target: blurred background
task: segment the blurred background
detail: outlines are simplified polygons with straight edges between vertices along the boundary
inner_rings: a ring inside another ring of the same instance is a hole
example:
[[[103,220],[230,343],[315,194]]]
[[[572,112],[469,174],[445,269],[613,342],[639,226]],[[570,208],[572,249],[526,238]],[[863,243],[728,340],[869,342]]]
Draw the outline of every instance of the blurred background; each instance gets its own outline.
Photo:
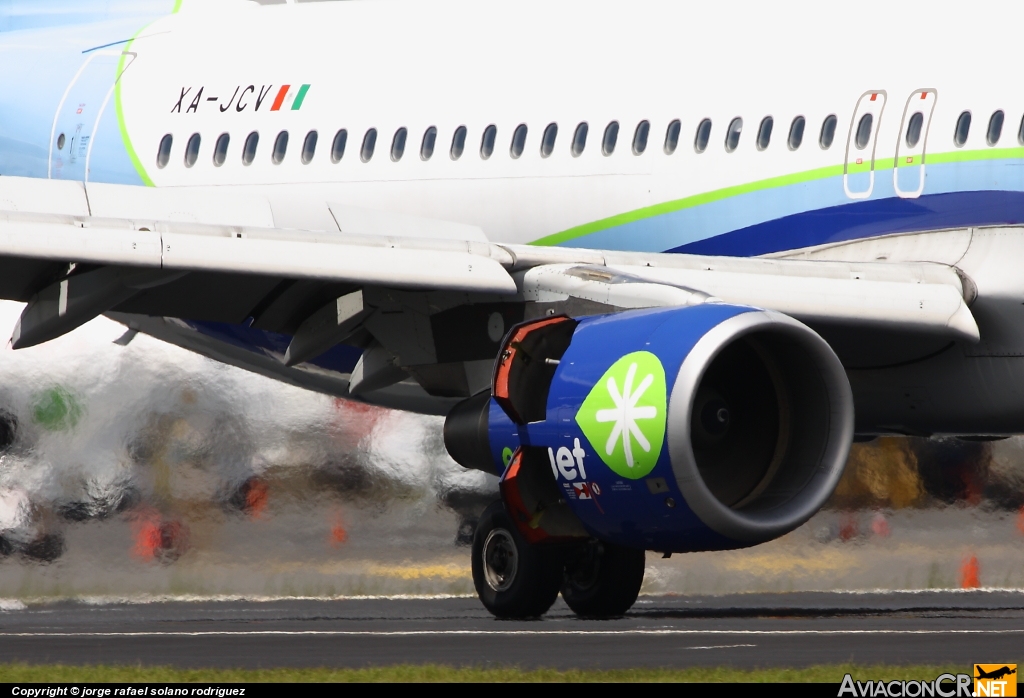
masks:
[[[101,318],[58,340],[27,350],[0,349],[0,608],[45,599],[145,600],[166,597],[236,597],[473,594],[468,547],[477,513],[496,495],[498,479],[457,466],[444,452],[440,420],[337,401],[224,366],[139,334],[127,343],[123,327]],[[646,593],[718,593],[742,591],[1009,588],[1024,586],[1024,439],[978,442],[953,439],[883,438],[854,446],[845,476],[826,508],[800,529],[776,541],[746,551],[648,557]],[[0,335],[8,338],[22,305],[0,302]]]

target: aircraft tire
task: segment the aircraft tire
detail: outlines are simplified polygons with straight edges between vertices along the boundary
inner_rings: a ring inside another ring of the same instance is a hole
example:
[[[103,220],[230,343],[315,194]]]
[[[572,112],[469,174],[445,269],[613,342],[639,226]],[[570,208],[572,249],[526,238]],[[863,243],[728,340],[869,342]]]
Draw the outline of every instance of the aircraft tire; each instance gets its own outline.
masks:
[[[498,618],[518,619],[539,617],[547,611],[557,598],[562,581],[563,559],[559,549],[530,544],[519,533],[501,501],[490,504],[481,516],[475,532],[472,548],[472,571],[475,586],[481,601],[488,610]]]
[[[592,540],[577,549],[567,562],[561,593],[568,606],[579,616],[590,618],[609,618],[623,615],[636,602],[644,576],[645,564],[645,550],[630,548],[596,540]]]

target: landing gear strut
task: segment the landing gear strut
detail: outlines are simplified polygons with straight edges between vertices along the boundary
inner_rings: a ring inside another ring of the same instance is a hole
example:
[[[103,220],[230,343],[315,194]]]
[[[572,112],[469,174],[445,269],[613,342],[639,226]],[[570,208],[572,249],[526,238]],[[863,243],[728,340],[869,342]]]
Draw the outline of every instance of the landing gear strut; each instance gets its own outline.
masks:
[[[500,501],[492,504],[482,514],[474,535],[472,554],[472,568],[475,587],[484,606],[498,618],[530,618],[542,615],[552,606],[560,590],[570,608],[581,617],[604,618],[623,615],[636,601],[644,575],[645,551],[594,540],[572,546],[531,544],[524,540]]]

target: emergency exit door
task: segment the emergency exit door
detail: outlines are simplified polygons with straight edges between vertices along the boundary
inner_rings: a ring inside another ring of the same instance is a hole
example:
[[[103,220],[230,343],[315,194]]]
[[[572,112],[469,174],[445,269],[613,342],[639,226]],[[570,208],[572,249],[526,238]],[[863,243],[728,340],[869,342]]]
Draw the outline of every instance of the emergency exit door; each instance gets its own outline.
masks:
[[[868,198],[873,190],[875,173],[875,159],[877,139],[886,100],[886,92],[882,90],[872,90],[864,93],[858,100],[849,130],[844,165],[844,189],[847,196],[852,199]]]
[[[937,95],[935,89],[920,89],[914,91],[909,98],[904,110],[896,150],[893,177],[895,193],[902,198],[917,198],[923,193],[925,182],[925,170],[926,144]]]

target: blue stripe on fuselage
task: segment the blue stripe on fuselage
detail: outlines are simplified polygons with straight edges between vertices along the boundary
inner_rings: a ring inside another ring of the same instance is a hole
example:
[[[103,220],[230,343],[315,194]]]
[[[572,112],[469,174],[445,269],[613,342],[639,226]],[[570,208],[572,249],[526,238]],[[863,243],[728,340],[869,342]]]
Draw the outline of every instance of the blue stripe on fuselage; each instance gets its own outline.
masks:
[[[694,254],[733,256],[753,256],[832,243],[899,233],[976,226],[1019,224],[1024,221],[1024,192],[998,191],[971,191],[929,195],[914,199],[894,198],[856,202],[792,215],[749,226],[739,230],[681,245],[668,251]]]
[[[840,241],[887,234],[968,226],[1015,224],[1024,219],[1024,162],[1019,157],[927,165],[924,195],[916,199],[900,199],[895,192],[891,169],[877,171],[870,198],[854,201],[845,194],[842,175],[748,192],[611,227],[559,243],[564,246],[643,252],[678,252],[753,256]]]

